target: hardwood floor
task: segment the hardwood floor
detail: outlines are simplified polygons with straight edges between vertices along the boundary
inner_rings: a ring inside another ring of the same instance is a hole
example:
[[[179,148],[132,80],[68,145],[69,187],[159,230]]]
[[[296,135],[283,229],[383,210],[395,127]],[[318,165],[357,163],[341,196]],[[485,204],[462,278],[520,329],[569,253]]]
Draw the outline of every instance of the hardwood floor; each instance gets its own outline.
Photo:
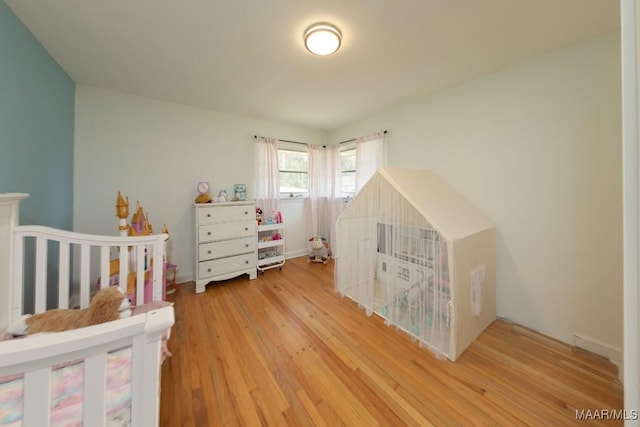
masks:
[[[406,334],[388,326],[377,316],[368,317],[354,302],[335,293],[333,286],[333,265],[310,264],[302,257],[287,261],[282,270],[269,270],[251,282],[247,276],[208,285],[205,293],[195,294],[194,282],[180,285],[168,299],[175,302],[176,323],[168,346],[173,356],[164,362],[162,369],[161,426],[322,426],[535,425],[622,425],[622,419],[612,420],[611,411],[623,408],[622,388],[615,367],[605,360],[504,321],[496,321],[454,362],[436,359],[428,350],[421,348]],[[576,420],[577,410],[589,420]]]

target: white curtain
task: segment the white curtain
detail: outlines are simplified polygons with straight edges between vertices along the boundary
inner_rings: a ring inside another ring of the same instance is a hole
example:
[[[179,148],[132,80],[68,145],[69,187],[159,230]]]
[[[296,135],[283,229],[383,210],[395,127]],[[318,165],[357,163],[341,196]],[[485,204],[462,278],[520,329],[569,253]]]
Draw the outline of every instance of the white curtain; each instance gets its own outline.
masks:
[[[336,144],[327,148],[327,177],[329,181],[329,192],[328,196],[329,210],[329,240],[332,250],[332,254],[335,259],[338,256],[339,250],[336,237],[336,222],[339,216],[343,211],[345,204],[342,193],[340,150],[340,146]]]
[[[280,194],[279,183],[278,150],[278,139],[272,138],[256,137],[256,181],[256,205],[262,209],[264,213],[268,215],[275,211],[279,211],[279,192]]]
[[[329,240],[331,245],[333,258],[337,258],[340,250],[337,235],[337,219],[342,213],[346,206],[342,190],[342,182],[340,145],[336,144],[327,148],[327,157],[326,174],[329,186],[328,193]],[[386,165],[384,138],[385,134],[381,132],[362,137],[356,138],[356,194],[373,175],[377,169]]]
[[[331,253],[335,257],[337,253],[335,224],[338,217],[342,211],[345,204],[342,193],[340,154],[340,146],[336,144],[328,147],[323,147],[315,145],[309,145],[309,195],[307,205],[307,230],[310,237],[318,235],[326,238],[329,242]]]
[[[362,137],[356,138],[356,192],[358,192],[362,187],[373,175],[377,169],[386,165],[386,161],[384,141],[385,135],[382,131],[374,134]]]
[[[320,235],[326,238],[323,234],[325,227],[323,227],[323,219],[327,216],[325,215],[326,207],[326,193],[325,152],[323,147],[319,145],[308,145],[308,172],[309,192],[307,202],[307,230],[308,238]]]

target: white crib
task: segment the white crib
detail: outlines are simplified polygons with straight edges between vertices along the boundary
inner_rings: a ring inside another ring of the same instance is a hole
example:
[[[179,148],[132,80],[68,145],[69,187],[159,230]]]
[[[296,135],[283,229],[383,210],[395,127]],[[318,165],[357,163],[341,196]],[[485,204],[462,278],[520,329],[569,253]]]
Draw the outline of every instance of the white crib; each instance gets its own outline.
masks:
[[[166,306],[121,320],[60,333],[40,335],[0,342],[0,384],[9,378],[18,378],[22,388],[22,420],[3,423],[0,418],[0,425],[48,426],[56,423],[52,419],[53,374],[62,367],[80,363],[83,369],[79,425],[94,426],[115,425],[107,411],[107,397],[114,394],[107,386],[110,376],[107,367],[115,354],[126,351],[129,359],[125,415],[118,418],[123,425],[144,426],[156,426],[159,422],[160,367],[162,359],[162,340],[174,322],[173,306]],[[145,262],[151,259],[164,260],[166,234],[138,237],[124,237],[89,235],[40,226],[18,226],[19,203],[27,194],[0,194],[0,305],[0,331],[4,331],[15,318],[23,314],[24,307],[32,308],[28,312],[40,312],[54,307],[67,308],[72,296],[81,307],[86,307],[99,279],[102,286],[108,286],[109,268],[111,259],[115,254],[120,258],[119,285],[126,287],[130,257],[135,257],[136,283],[145,283],[151,275],[153,301],[161,300],[163,290],[163,262],[153,262],[145,273]],[[144,286],[137,286],[136,291],[137,301],[144,301]],[[46,285],[53,273],[60,286]],[[2,396],[0,392],[0,416],[3,408]],[[56,295],[47,295],[52,291],[48,287],[55,288]],[[23,273],[33,270],[33,278]]]

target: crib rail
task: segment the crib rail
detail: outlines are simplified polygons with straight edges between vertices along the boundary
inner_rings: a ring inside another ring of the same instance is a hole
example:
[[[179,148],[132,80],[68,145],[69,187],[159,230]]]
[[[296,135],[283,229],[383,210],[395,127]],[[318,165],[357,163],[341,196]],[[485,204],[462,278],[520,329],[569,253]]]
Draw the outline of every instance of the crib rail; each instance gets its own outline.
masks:
[[[162,300],[163,282],[163,264],[167,234],[129,237],[95,235],[66,231],[44,226],[15,226],[12,233],[13,255],[10,277],[11,289],[25,289],[24,265],[33,266],[34,271],[33,298],[34,313],[47,310],[47,299],[51,286],[48,286],[48,277],[51,272],[52,261],[48,259],[49,248],[56,247],[58,251],[57,274],[57,308],[68,308],[70,297],[69,293],[72,279],[78,294],[80,308],[88,307],[91,291],[99,278],[101,287],[109,285],[110,263],[113,257],[119,258],[119,285],[126,293],[128,275],[133,270],[136,275],[136,284],[145,284],[146,271],[150,272],[152,283],[152,300]],[[16,318],[23,314],[25,293],[13,291],[10,297],[12,314],[11,318]],[[138,285],[135,290],[136,301],[144,303],[144,285]],[[33,254],[27,254],[25,248],[30,239],[35,242]],[[91,261],[92,253],[98,253],[99,262],[95,272]],[[71,268],[73,264],[80,266],[78,277],[72,277]],[[131,260],[135,260],[135,266],[130,267]],[[147,264],[154,259],[152,268]]]
[[[25,427],[50,425],[50,411],[45,409],[51,407],[51,373],[55,366],[65,362],[84,360],[84,376],[83,425],[105,426],[105,418],[97,414],[105,414],[106,386],[106,357],[108,352],[131,346],[132,351],[131,384],[131,426],[157,426],[159,422],[159,400],[157,396],[160,383],[160,372],[158,368],[162,355],[162,334],[175,323],[173,307],[165,307],[141,315],[89,327],[59,333],[39,335],[0,343],[0,377],[23,373],[24,400],[23,407],[23,423]]]

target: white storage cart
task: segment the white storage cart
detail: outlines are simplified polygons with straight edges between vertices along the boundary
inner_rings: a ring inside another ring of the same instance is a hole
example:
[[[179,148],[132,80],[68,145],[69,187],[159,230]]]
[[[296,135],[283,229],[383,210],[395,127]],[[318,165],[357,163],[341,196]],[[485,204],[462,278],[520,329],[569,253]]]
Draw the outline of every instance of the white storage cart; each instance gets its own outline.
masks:
[[[262,273],[266,270],[279,267],[280,271],[285,262],[284,249],[285,251],[285,222],[271,224],[263,224],[258,226],[258,239],[257,246],[258,250],[257,263],[257,270]]]

